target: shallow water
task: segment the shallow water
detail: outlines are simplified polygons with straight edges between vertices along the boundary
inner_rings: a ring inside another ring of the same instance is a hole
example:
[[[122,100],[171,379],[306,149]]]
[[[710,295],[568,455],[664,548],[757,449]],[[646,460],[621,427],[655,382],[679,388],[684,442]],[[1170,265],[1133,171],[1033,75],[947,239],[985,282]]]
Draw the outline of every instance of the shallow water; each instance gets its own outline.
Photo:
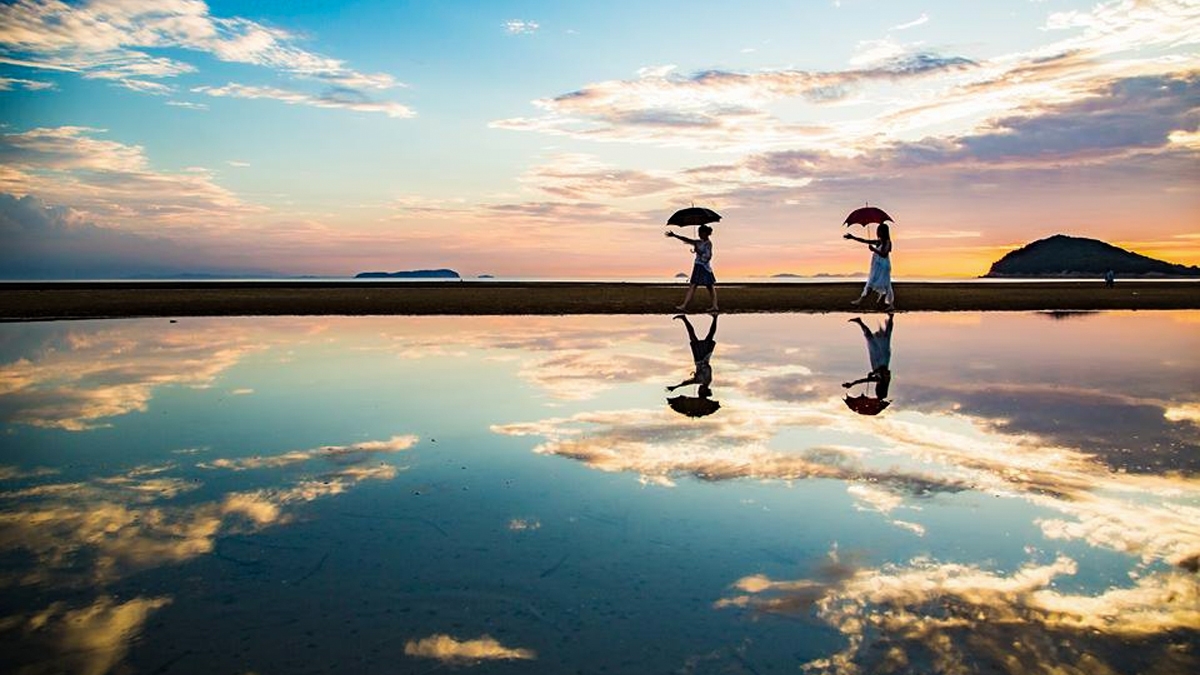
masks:
[[[698,401],[697,367],[683,322],[664,317],[455,317],[179,319],[0,325],[0,664],[4,672],[157,673],[427,672],[449,666],[477,672],[733,673],[807,672],[1104,672],[1194,672],[1200,662],[1200,478],[1200,312],[897,314],[889,336],[883,314],[863,315],[866,332],[842,314],[720,316],[710,357],[712,404]],[[878,415],[856,414],[844,399],[860,396],[889,402]],[[873,370],[869,344],[891,376],[842,387]],[[699,339],[711,329],[708,315],[691,317]]]

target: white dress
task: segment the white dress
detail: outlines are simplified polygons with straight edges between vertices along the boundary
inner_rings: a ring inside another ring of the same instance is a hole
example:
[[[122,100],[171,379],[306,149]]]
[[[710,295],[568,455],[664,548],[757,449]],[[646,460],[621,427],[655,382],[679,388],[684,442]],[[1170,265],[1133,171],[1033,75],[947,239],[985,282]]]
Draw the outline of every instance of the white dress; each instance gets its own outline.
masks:
[[[871,245],[872,257],[869,275],[863,291],[864,297],[868,291],[873,290],[883,296],[885,301],[890,307],[893,303],[894,297],[891,280],[891,265],[890,254],[892,250],[891,240]],[[879,253],[876,247],[882,248],[886,256]]]

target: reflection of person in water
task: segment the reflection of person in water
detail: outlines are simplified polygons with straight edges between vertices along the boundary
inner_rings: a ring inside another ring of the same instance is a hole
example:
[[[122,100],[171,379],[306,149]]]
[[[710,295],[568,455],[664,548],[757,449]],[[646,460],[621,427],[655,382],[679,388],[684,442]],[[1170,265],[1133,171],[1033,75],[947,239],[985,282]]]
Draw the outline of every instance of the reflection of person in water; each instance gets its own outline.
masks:
[[[891,379],[890,361],[891,357],[891,340],[894,324],[894,315],[889,313],[884,326],[873,333],[859,316],[849,321],[858,324],[866,340],[871,370],[865,377],[849,382],[843,383],[842,387],[847,388],[863,383],[875,385],[875,397],[864,395],[853,397],[847,396],[845,400],[849,407],[862,414],[877,414],[889,405],[889,401],[884,400],[888,396]]]
[[[714,312],[711,316],[710,328],[703,340],[697,336],[696,331],[686,315],[676,315],[673,319],[682,320],[688,333],[694,364],[694,371],[691,377],[677,384],[666,387],[667,391],[674,391],[679,388],[694,384],[698,385],[697,391],[698,397],[679,396],[668,399],[668,403],[677,411],[695,417],[706,415],[716,411],[720,406],[719,402],[711,400],[712,393],[711,386],[713,376],[710,360],[715,347],[715,334],[717,327],[717,316]]]

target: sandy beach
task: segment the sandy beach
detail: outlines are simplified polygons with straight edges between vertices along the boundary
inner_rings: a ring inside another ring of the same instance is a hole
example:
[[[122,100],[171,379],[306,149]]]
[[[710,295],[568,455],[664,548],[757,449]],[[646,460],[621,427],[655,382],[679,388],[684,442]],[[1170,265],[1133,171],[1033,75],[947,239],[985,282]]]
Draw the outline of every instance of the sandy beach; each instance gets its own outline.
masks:
[[[459,282],[134,282],[8,283],[0,286],[0,321],[148,317],[280,315],[465,315],[652,314],[673,313],[687,287],[668,283],[595,283],[467,281]],[[1107,289],[1101,281],[991,283],[953,282],[896,283],[897,311],[1050,311],[1200,309],[1200,281],[1128,281]],[[718,286],[721,312],[848,312],[875,311],[868,301],[860,309],[849,304],[860,293],[860,283],[749,283]],[[688,311],[699,312],[708,308],[708,295],[700,288]]]

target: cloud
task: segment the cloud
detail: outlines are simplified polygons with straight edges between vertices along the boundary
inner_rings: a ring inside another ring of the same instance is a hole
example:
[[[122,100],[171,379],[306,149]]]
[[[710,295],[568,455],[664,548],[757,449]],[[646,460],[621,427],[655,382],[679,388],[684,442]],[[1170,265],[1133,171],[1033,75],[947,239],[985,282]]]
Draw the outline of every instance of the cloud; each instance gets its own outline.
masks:
[[[22,649],[5,660],[11,665],[15,662],[29,668],[20,668],[21,672],[74,672],[83,675],[106,675],[123,661],[130,647],[138,638],[147,620],[156,612],[173,601],[169,596],[149,597],[138,596],[125,600],[102,594],[88,605],[72,609],[66,602],[56,602],[35,614],[7,617],[3,620],[21,633]],[[51,654],[48,658],[41,660],[34,659],[33,654]]]
[[[1181,646],[1195,641],[1200,618],[1200,580],[1194,574],[1156,573],[1142,577],[1126,588],[1114,587],[1096,595],[1071,593],[1057,580],[1076,574],[1077,563],[1064,555],[1047,564],[1030,563],[1007,575],[973,566],[916,559],[906,564],[867,569],[841,563],[836,555],[809,579],[781,581],[758,575],[736,581],[731,586],[742,593],[717,601],[717,608],[745,608],[759,612],[806,616],[811,612],[843,634],[846,646],[834,654],[803,664],[806,672],[852,674],[904,670],[951,672],[966,669],[1014,672],[1039,663],[1076,663],[1093,672],[1121,672],[1146,669],[1185,673],[1196,668],[1196,657]]]
[[[56,85],[51,82],[42,81],[19,78],[13,78],[0,76],[0,91],[11,91],[17,89],[24,89],[30,91],[35,91],[51,89],[55,89]]]
[[[277,473],[261,474],[272,482],[260,488],[209,494],[201,483],[178,476],[179,470],[174,465],[150,472],[136,470],[76,483],[44,483],[0,494],[5,507],[0,514],[0,550],[7,555],[31,556],[37,563],[0,576],[0,586],[56,585],[71,588],[107,585],[141,570],[181,563],[213,551],[220,536],[232,533],[253,533],[291,520],[290,509],[296,505],[342,494],[364,481],[393,480],[400,470],[392,464],[368,462],[382,450],[360,451],[361,447],[400,447],[394,440],[343,445],[347,452],[329,454],[325,448],[310,450],[310,458],[322,457],[332,462],[333,469],[313,477],[280,479]],[[286,459],[263,465],[286,468],[294,463]],[[195,492],[207,498],[178,499],[182,494]]]
[[[1186,53],[1187,46],[1200,44],[1200,6],[1179,0],[1105,2],[1086,12],[1053,13],[1047,21],[1047,35],[1061,38],[1024,51],[982,59],[940,54],[918,44],[903,44],[890,37],[862,42],[848,69],[837,71],[778,69],[753,72],[705,71],[682,77],[669,68],[642,68],[636,79],[593,83],[574,91],[533,101],[540,115],[493,121],[492,127],[568,136],[584,140],[676,146],[715,151],[812,150],[851,156],[933,132],[951,136],[971,135],[986,121],[1004,118],[1009,112],[1078,101],[1114,80],[1140,76],[1163,77],[1196,69],[1196,55]],[[918,78],[923,85],[899,91],[890,84]],[[838,116],[822,114],[821,107],[839,106]],[[781,101],[799,113],[779,113]],[[921,18],[897,28],[923,24]]]
[[[271,99],[281,101],[290,105],[306,105],[319,108],[344,109],[362,112],[374,112],[381,113],[393,118],[410,118],[416,114],[412,109],[397,102],[372,100],[357,90],[343,87],[328,90],[322,94],[316,95],[266,86],[255,86],[230,83],[220,87],[204,86],[194,88],[190,91],[216,97],[226,97],[250,99]]]
[[[475,639],[461,641],[446,634],[437,634],[418,640],[408,640],[405,645],[405,655],[434,659],[456,665],[469,665],[483,661],[498,660],[534,660],[538,657],[532,649],[506,647],[490,636],[483,635]]]
[[[889,29],[889,31],[901,31],[923,25],[929,22],[929,17],[927,13],[922,13],[917,19],[894,26]]]
[[[187,101],[171,100],[166,102],[166,105],[174,107],[196,110],[208,110],[209,106],[206,104]]]
[[[198,464],[200,468],[240,471],[250,469],[279,468],[316,459],[322,459],[334,464],[359,463],[373,453],[394,453],[409,449],[419,441],[415,435],[393,436],[385,441],[370,441],[338,446],[327,446],[313,449],[293,451],[275,455],[240,458],[222,458]]]
[[[0,411],[9,422],[44,428],[80,431],[107,425],[110,418],[146,410],[156,392],[170,386],[201,388],[212,386],[219,376],[247,355],[263,349],[271,338],[258,330],[232,330],[228,327],[202,321],[194,323],[188,331],[145,331],[137,325],[112,324],[96,330],[83,330],[66,323],[21,355],[13,355],[12,360],[0,365]]]
[[[196,72],[196,66],[176,58],[152,55],[150,51],[174,49],[205,54],[222,61],[263,67],[296,79],[319,81],[331,87],[352,90],[382,90],[402,86],[390,74],[364,73],[348,67],[343,61],[298,47],[299,38],[285,30],[238,17],[211,16],[207,3],[197,0],[90,0],[73,6],[58,0],[28,0],[0,6],[0,45],[8,54],[8,64],[77,72],[86,78],[109,80],[133,90],[167,93],[170,86],[152,81]],[[317,105],[328,97],[310,96],[289,102]]]
[[[814,142],[835,137],[832,127],[783,121],[767,110],[774,103],[791,98],[819,104],[844,98],[852,87],[874,82],[890,82],[972,67],[973,61],[960,57],[943,58],[932,54],[898,55],[873,67],[840,72],[818,72],[798,70],[771,70],[752,72],[709,70],[686,76],[676,75],[672,66],[642,69],[635,80],[597,82],[579,90],[533,102],[543,113],[541,117],[500,120],[490,124],[495,128],[536,131],[593,140],[693,146],[702,149],[742,149],[782,143],[790,146],[807,138]]]
[[[503,25],[506,32],[511,35],[522,34],[531,34],[537,32],[540,27],[539,23],[533,21],[519,20],[507,20]]]
[[[103,130],[84,127],[65,126],[0,134],[0,157],[6,168],[0,175],[0,191],[15,195],[36,195],[45,202],[64,205],[87,214],[103,224],[159,230],[165,226],[186,224],[192,233],[212,230],[214,222],[229,223],[261,209],[245,204],[229,191],[218,185],[208,171],[194,170],[171,173],[153,170],[143,148],[103,138]]]
[[[74,210],[59,206],[49,206],[36,197],[28,195],[19,199],[7,194],[0,194],[0,237],[6,242],[0,253],[0,278],[21,279],[65,278],[119,278],[140,275],[162,275],[195,270],[198,262],[194,253],[169,240],[95,225]],[[240,271],[214,261],[205,269],[213,271]]]

